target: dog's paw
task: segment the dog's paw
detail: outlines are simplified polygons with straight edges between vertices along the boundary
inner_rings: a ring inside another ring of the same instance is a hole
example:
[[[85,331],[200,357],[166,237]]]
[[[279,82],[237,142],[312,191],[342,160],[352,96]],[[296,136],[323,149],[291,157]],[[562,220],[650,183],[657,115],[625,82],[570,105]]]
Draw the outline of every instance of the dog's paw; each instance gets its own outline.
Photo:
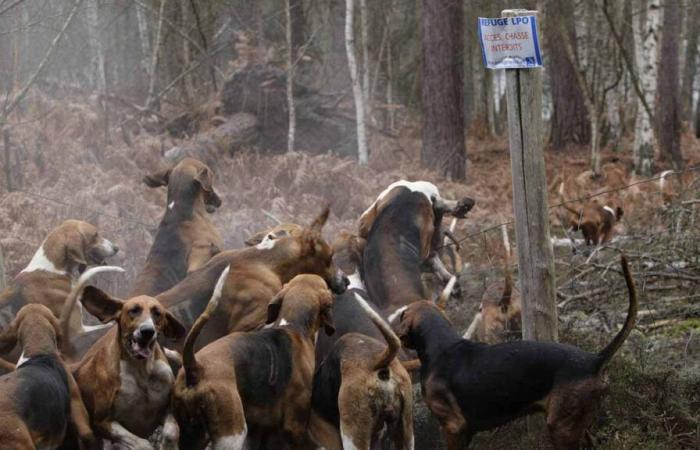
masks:
[[[467,214],[475,205],[475,201],[469,197],[465,197],[459,201],[455,209],[452,214],[455,217],[460,218],[464,218]]]

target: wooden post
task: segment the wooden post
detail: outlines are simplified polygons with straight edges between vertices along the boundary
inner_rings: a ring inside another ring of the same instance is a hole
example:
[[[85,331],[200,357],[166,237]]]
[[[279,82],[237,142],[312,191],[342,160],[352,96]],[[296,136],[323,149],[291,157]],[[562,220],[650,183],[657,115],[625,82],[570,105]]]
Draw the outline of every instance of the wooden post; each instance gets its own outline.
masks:
[[[527,69],[506,69],[506,88],[508,111],[508,122],[514,205],[520,288],[523,302],[522,319],[524,340],[557,341],[557,318],[553,253],[549,229],[547,187],[543,154],[542,95],[542,68]],[[525,15],[537,15],[537,11],[519,10],[504,10],[501,17],[509,17]]]
[[[2,292],[5,288],[7,284],[6,281],[5,263],[3,249],[2,250],[2,245],[0,245],[0,292]]]

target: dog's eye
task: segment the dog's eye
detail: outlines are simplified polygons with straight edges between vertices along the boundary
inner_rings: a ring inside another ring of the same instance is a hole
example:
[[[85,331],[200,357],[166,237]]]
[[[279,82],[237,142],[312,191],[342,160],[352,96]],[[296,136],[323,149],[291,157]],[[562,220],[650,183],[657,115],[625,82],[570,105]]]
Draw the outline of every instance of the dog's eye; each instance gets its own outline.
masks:
[[[135,306],[128,310],[128,312],[129,316],[133,318],[136,317],[141,314],[142,310],[143,309],[139,306]]]
[[[152,319],[159,320],[162,315],[162,314],[157,308],[153,308],[151,311],[151,316],[154,318]]]

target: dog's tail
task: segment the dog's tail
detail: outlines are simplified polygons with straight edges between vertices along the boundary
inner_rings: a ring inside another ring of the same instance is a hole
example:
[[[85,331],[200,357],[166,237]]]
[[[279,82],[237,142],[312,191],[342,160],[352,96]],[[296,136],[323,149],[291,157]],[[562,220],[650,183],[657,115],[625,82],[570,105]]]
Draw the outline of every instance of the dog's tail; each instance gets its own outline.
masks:
[[[59,317],[60,329],[63,336],[63,342],[69,342],[70,319],[75,305],[82,294],[82,291],[93,276],[99,273],[106,272],[116,272],[123,273],[126,271],[122,268],[117,266],[97,266],[88,269],[82,273],[72,288],[64,303]]]
[[[396,356],[401,346],[400,340],[387,323],[360,295],[356,295],[355,297],[361,307],[366,313],[384,337],[388,344],[385,350],[379,354],[375,356],[374,360],[372,363],[372,370],[380,370],[386,368]]]
[[[621,263],[623,272],[629,295],[629,306],[626,320],[622,328],[614,338],[598,355],[598,371],[603,370],[623,344],[634,327],[636,319],[638,306],[637,300],[636,289],[631,274],[626,256],[622,254]]]
[[[183,368],[185,372],[185,378],[187,386],[194,386],[198,381],[198,373],[201,368],[196,360],[194,352],[194,345],[197,338],[201,331],[218,307],[220,298],[221,298],[224,285],[228,276],[230,265],[228,265],[222,272],[217,281],[211,297],[205,309],[202,313],[195,321],[191,329],[185,339],[182,356],[183,364]]]
[[[451,293],[457,281],[457,278],[454,274],[447,283],[442,291],[439,295],[434,302],[441,310],[445,309],[447,302],[451,295]]]

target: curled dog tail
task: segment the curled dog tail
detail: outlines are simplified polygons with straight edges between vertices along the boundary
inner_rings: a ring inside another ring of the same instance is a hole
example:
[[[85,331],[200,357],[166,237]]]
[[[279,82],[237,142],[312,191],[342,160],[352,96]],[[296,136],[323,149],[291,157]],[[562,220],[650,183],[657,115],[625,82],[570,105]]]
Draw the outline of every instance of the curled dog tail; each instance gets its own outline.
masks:
[[[361,307],[366,313],[384,337],[388,344],[385,350],[379,354],[375,356],[374,360],[372,363],[372,370],[380,370],[386,368],[396,356],[401,346],[400,340],[383,318],[375,311],[371,307],[360,295],[355,295],[355,297]]]
[[[123,273],[126,271],[122,268],[117,266],[97,266],[88,269],[82,273],[72,288],[64,303],[59,317],[60,329],[64,339],[63,342],[68,342],[69,338],[70,324],[70,320],[72,312],[85,287],[91,278],[98,273],[107,272],[116,272]]]
[[[623,344],[629,335],[635,324],[638,306],[635,286],[631,275],[626,256],[622,254],[621,259],[621,264],[626,284],[628,289],[629,299],[629,306],[626,320],[622,328],[609,344],[598,354],[598,371],[603,370]]]
[[[230,265],[228,265],[222,272],[217,281],[211,297],[205,309],[202,313],[195,321],[191,329],[185,339],[182,356],[184,373],[187,386],[194,386],[198,381],[198,373],[201,369],[195,358],[194,349],[194,345],[197,338],[201,331],[218,307],[220,298],[221,298],[224,285],[228,276]]]

